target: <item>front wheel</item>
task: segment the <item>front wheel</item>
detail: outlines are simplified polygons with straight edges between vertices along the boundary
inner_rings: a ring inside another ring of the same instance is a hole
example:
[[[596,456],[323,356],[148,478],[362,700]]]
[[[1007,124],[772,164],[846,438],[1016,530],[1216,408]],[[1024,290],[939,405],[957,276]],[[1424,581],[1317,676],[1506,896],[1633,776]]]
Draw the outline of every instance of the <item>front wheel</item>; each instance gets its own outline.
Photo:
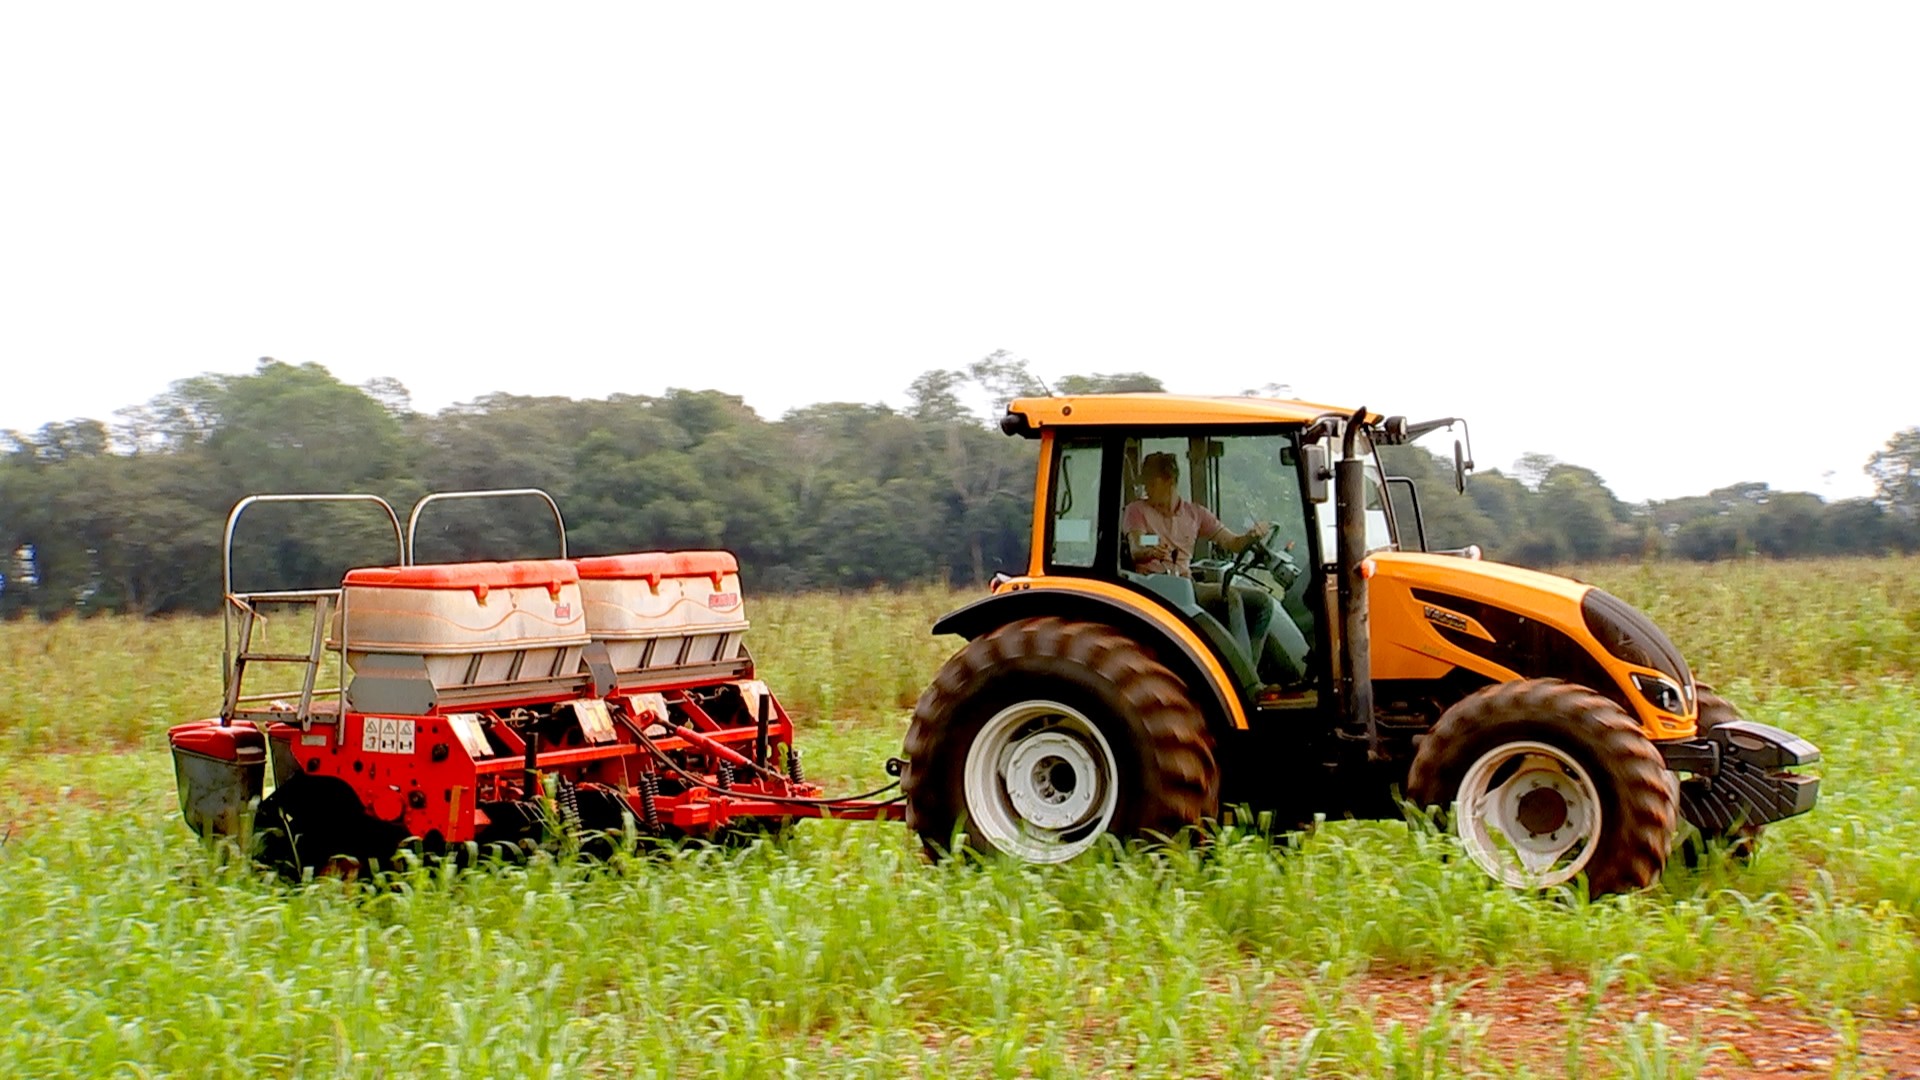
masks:
[[[1137,643],[1110,626],[1041,617],[1012,623],[976,639],[947,662],[918,703],[906,737],[907,767],[902,777],[908,823],[936,853],[958,840],[976,850],[1036,863],[1065,862],[1094,846],[1102,835],[1168,837],[1217,813],[1219,783],[1211,736],[1181,682]]]
[[[1513,888],[1540,888],[1563,884],[1585,874],[1592,896],[1641,888],[1659,878],[1678,823],[1675,792],[1658,752],[1618,705],[1585,688],[1549,679],[1501,683],[1478,691],[1448,709],[1422,743],[1409,774],[1408,796],[1421,805],[1451,805],[1453,825],[1469,857],[1492,877]]]

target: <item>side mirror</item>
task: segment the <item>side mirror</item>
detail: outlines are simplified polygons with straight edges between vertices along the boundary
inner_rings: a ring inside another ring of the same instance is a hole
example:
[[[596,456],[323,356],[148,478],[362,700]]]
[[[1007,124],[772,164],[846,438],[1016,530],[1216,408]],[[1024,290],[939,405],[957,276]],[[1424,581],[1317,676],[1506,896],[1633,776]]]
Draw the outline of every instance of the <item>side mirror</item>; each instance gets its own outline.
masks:
[[[1309,501],[1322,504],[1328,500],[1330,493],[1329,485],[1332,475],[1328,462],[1328,451],[1324,445],[1316,443],[1306,445],[1301,448],[1305,463],[1306,492]]]
[[[1461,441],[1456,439],[1453,448],[1456,493],[1464,494],[1466,483],[1466,472],[1472,468],[1472,463],[1466,460],[1464,456]]]

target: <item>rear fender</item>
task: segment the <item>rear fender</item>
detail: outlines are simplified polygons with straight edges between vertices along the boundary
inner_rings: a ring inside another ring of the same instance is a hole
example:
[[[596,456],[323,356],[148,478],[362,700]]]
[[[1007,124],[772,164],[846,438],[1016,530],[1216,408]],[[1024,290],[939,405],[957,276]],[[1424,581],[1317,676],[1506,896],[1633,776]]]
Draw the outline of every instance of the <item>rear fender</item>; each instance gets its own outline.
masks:
[[[1246,705],[1222,664],[1193,629],[1154,600],[1110,583],[1077,579],[1038,586],[1017,578],[997,593],[950,612],[933,625],[934,634],[955,634],[972,640],[1012,622],[1039,617],[1059,617],[1113,626],[1150,650],[1186,684],[1195,704],[1217,729],[1247,729]]]

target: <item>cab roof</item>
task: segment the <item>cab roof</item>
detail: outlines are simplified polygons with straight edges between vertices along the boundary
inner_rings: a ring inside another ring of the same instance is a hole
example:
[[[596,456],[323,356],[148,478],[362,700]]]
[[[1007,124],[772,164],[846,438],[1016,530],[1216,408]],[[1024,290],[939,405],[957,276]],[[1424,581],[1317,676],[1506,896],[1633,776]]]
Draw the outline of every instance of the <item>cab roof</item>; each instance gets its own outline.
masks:
[[[1184,395],[1160,393],[1116,393],[1019,398],[1009,403],[1007,416],[1024,418],[1025,424],[1004,424],[1002,429],[1031,436],[1048,427],[1308,423],[1327,415],[1346,418],[1354,409],[1287,399]],[[1369,412],[1370,421],[1380,418]]]

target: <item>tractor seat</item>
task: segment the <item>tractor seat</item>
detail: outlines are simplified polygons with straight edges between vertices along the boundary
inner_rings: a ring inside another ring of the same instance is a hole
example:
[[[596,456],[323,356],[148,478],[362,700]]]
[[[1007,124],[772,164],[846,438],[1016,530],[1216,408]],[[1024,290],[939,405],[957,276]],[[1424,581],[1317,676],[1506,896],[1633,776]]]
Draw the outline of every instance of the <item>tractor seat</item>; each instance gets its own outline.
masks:
[[[1260,683],[1254,664],[1250,639],[1244,632],[1237,636],[1201,605],[1192,579],[1172,574],[1141,574],[1129,571],[1122,574],[1127,580],[1148,590],[1188,617],[1228,668],[1236,683],[1243,687],[1257,687]]]

